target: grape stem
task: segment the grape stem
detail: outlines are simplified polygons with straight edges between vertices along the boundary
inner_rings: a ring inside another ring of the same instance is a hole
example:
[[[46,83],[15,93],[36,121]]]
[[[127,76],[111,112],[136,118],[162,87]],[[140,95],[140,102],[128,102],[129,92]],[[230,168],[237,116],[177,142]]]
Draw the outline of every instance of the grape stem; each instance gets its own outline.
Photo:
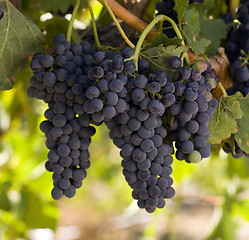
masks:
[[[112,11],[114,15],[122,20],[130,26],[135,29],[139,32],[142,33],[147,26],[147,23],[146,23],[136,16],[123,7],[118,3],[114,0],[97,0],[104,5],[103,3],[104,1],[109,4],[108,5]],[[149,33],[147,37],[148,40],[153,40],[158,34],[157,30],[156,29],[152,29]]]
[[[235,16],[236,12],[237,7],[238,8],[240,1],[241,0],[230,0],[230,4],[229,8],[230,12],[232,15],[233,16]]]
[[[130,46],[133,50],[135,47],[135,46],[129,39],[126,35],[119,23],[117,19],[112,11],[112,10],[109,6],[106,0],[102,0],[100,1],[107,10],[112,19],[121,35],[123,39],[124,39],[128,46]]]
[[[144,30],[141,35],[137,43],[134,54],[130,59],[134,61],[136,63],[136,67],[137,66],[139,55],[143,43],[147,35],[155,25],[159,22],[167,21],[170,22],[177,36],[177,37],[181,39],[181,44],[184,45],[185,45],[185,43],[182,35],[178,27],[174,21],[170,18],[164,15],[159,15],[155,17],[151,22]],[[190,61],[189,61],[187,53],[183,55],[188,66],[190,66]]]
[[[71,42],[71,38],[72,34],[73,24],[77,14],[79,8],[80,2],[80,0],[76,0],[76,1],[72,14],[71,19],[70,19],[67,31],[67,41],[70,42]]]
[[[101,46],[98,35],[96,24],[94,15],[90,2],[90,0],[87,0],[87,2],[89,10],[91,16],[92,26],[94,37],[96,45],[97,48],[101,48]]]
[[[218,85],[220,88],[224,96],[227,97],[228,96],[226,91],[224,87],[220,81],[218,84]]]

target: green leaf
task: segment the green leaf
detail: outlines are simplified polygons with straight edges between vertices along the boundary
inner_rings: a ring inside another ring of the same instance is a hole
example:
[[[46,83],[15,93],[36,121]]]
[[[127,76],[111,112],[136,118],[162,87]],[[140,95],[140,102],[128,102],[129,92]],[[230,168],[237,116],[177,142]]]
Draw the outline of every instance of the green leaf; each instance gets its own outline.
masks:
[[[202,54],[204,53],[206,48],[211,42],[209,39],[203,38],[200,37],[200,24],[199,13],[195,10],[192,9],[190,10],[185,11],[184,16],[184,18],[186,25],[184,26],[182,31],[186,41],[186,44],[197,54]]]
[[[177,13],[178,17],[178,22],[181,29],[181,27],[182,19],[185,11],[189,4],[189,0],[175,0],[175,4],[174,9]]]
[[[22,15],[9,1],[5,0],[0,0],[0,7],[5,13],[3,17],[0,22],[1,35],[0,40],[0,63],[1,67],[0,76],[0,90],[4,90],[11,89],[14,83],[14,77],[16,73],[25,67],[27,61],[30,54],[39,50],[40,49],[43,37],[41,32],[36,25],[31,22]]]
[[[160,34],[162,35],[157,36],[153,42],[149,45],[149,48],[156,47],[162,44],[165,47],[170,45],[174,45],[179,46],[181,45],[181,39],[177,38],[178,37],[173,38],[169,38],[164,34]]]
[[[229,138],[232,134],[237,132],[238,131],[238,127],[236,121],[237,119],[241,119],[243,116],[243,112],[241,109],[240,105],[240,101],[239,101],[242,97],[241,93],[236,93],[235,95],[229,96],[223,96],[220,98],[219,103],[213,118],[210,120],[209,127],[210,132],[211,136],[210,135],[209,142],[212,144],[217,144],[221,142],[223,140]]]
[[[165,47],[164,48],[161,44],[157,47],[151,48],[147,50],[140,53],[141,57],[149,61],[150,65],[150,70],[152,71],[163,70],[168,74],[166,75],[172,78],[175,76],[175,70],[171,68],[168,64],[168,59],[172,56],[176,56],[181,57],[184,52],[185,54],[188,50],[189,49],[185,46],[178,46],[172,45]]]
[[[205,38],[207,38],[212,41],[211,42],[209,46],[208,46],[206,50],[206,54],[212,55],[217,53],[217,51],[221,44],[221,40],[225,38],[226,38],[227,33],[227,29],[226,25],[222,19],[215,19],[211,20],[202,18],[200,22],[201,24],[201,28],[200,37]]]
[[[211,0],[207,0],[202,4],[198,4],[191,6],[199,15],[199,21],[200,27],[199,38],[207,39],[211,41],[205,52],[207,54],[212,55],[216,53],[218,49],[221,45],[221,40],[227,37],[227,27],[223,20],[221,19],[210,19],[210,15],[209,10],[213,8],[214,8],[215,4],[217,4],[217,1]]]
[[[216,4],[208,11],[208,15],[209,14],[215,17],[215,18],[219,17],[223,14],[228,12],[229,8],[228,10],[229,7],[226,2],[226,0],[215,0],[214,4]]]
[[[248,128],[249,118],[248,112],[249,106],[249,95],[246,96],[248,97],[243,98],[240,100],[241,106],[241,108],[244,113],[243,117],[241,119],[237,120],[238,127],[238,131],[235,135],[235,137],[236,141],[241,149],[247,153],[249,153],[249,126]]]

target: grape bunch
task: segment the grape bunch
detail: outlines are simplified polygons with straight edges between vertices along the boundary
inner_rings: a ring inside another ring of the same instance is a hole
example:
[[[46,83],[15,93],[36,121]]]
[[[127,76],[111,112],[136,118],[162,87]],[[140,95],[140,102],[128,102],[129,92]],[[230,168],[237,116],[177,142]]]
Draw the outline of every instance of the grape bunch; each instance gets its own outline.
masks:
[[[228,41],[226,45],[226,53],[231,63],[231,77],[233,86],[227,90],[228,95],[232,95],[239,91],[245,96],[249,93],[249,72],[247,58],[249,47],[249,42],[248,38],[249,34],[248,26],[249,20],[249,6],[248,1],[241,1],[241,6],[237,10],[236,14],[236,18],[239,22],[239,25],[233,25],[233,17],[228,13],[223,16],[224,20],[228,25]]]
[[[166,130],[162,125],[163,115],[165,111],[165,107],[161,101],[160,92],[167,83],[167,78],[165,72],[159,71],[154,74],[151,73],[146,76],[142,74],[136,74],[132,77],[128,77],[127,88],[128,92],[129,106],[127,110],[109,121],[105,122],[110,131],[110,137],[116,146],[121,149],[120,154],[122,159],[123,174],[126,180],[133,190],[132,197],[137,200],[138,206],[150,213],[154,212],[156,208],[163,208],[165,205],[165,199],[171,198],[176,194],[172,187],[173,181],[170,176],[172,172],[171,164],[173,163],[173,159],[170,154],[174,149],[163,141],[167,134]]]
[[[240,148],[235,140],[234,141],[234,145],[232,148],[231,143],[225,142],[223,146],[223,148],[224,152],[225,152],[232,155],[234,158],[238,159],[242,157],[243,156],[249,157],[249,154],[248,154],[241,149]]]
[[[169,59],[169,63],[171,67],[177,70],[178,74],[178,80],[169,86],[166,85],[164,89],[164,95],[163,99],[167,105],[167,114],[172,115],[172,119],[168,127],[168,137],[170,142],[174,142],[177,149],[176,154],[176,158],[179,160],[184,160],[189,163],[191,162],[195,163],[200,161],[204,158],[206,158],[211,154],[210,145],[207,140],[211,136],[208,127],[209,120],[212,118],[218,104],[217,100],[212,95],[211,90],[215,88],[219,79],[214,70],[209,63],[202,61],[195,64],[202,72],[194,68],[192,70],[185,66],[181,67],[182,63],[180,58],[174,56]]]
[[[175,191],[172,187],[173,181],[171,177],[173,158],[171,154],[173,150],[173,144],[175,140],[177,149],[176,155],[178,159],[190,162],[197,162],[210,155],[210,145],[207,141],[209,136],[208,123],[214,113],[217,103],[210,92],[216,85],[218,78],[215,72],[208,63],[204,63],[203,71],[181,67],[182,63],[178,57],[170,57],[170,65],[177,71],[179,76],[176,82],[167,77],[164,71],[159,70],[154,73],[150,73],[148,61],[140,60],[136,70],[136,64],[130,59],[134,53],[132,49],[127,47],[117,53],[111,50],[104,52],[99,49],[95,49],[86,41],[70,44],[62,33],[54,37],[54,48],[51,56],[40,53],[35,54],[31,62],[31,68],[33,72],[27,92],[30,97],[36,98],[44,101],[49,106],[44,115],[46,119],[40,124],[40,128],[47,138],[46,145],[49,150],[45,166],[48,171],[52,172],[53,183],[52,196],[56,201],[64,195],[69,198],[73,197],[87,175],[86,171],[90,166],[90,156],[89,149],[91,138],[96,133],[95,126],[105,123],[110,131],[109,135],[115,145],[119,148],[122,159],[123,174],[127,182],[133,190],[132,197],[137,200],[138,206],[150,213],[165,206],[165,199],[173,198]],[[170,116],[173,120],[172,123],[164,127],[166,118]]]
[[[52,175],[54,187],[52,191],[52,197],[57,200],[64,195],[70,198],[74,196],[77,188],[81,187],[83,179],[86,177],[86,170],[90,165],[90,155],[88,149],[91,142],[91,138],[96,132],[95,128],[89,124],[93,123],[91,115],[87,114],[83,109],[83,105],[87,98],[85,92],[87,87],[93,83],[85,80],[86,68],[85,59],[89,52],[92,52],[91,46],[86,42],[76,43],[70,44],[62,34],[58,34],[54,39],[54,49],[52,55],[46,55],[42,53],[35,54],[31,62],[31,68],[33,71],[33,75],[30,80],[30,86],[27,91],[29,96],[42,100],[48,104],[48,108],[44,114],[46,120],[40,124],[41,131],[45,133],[46,139],[46,145],[49,150],[48,155],[48,160],[45,165],[46,169],[54,174]]]

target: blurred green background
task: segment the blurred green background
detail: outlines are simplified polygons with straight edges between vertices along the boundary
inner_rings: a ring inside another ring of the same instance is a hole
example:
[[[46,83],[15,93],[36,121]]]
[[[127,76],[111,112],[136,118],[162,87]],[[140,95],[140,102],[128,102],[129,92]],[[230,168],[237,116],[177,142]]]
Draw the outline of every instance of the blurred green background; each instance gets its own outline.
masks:
[[[229,240],[240,240],[249,239],[249,158],[234,159],[223,152],[216,152],[209,158],[196,165],[186,163],[175,160],[173,166],[173,176],[176,195],[173,199],[168,201],[165,208],[157,211],[153,214],[149,214],[137,207],[131,196],[131,191],[122,174],[121,161],[118,150],[108,137],[108,130],[104,125],[97,128],[97,134],[93,137],[90,149],[91,157],[91,166],[87,172],[87,177],[73,199],[63,199],[56,202],[51,198],[50,192],[52,188],[52,174],[46,171],[44,167],[48,151],[45,146],[45,137],[39,129],[39,124],[44,118],[43,113],[46,108],[45,104],[40,101],[27,98],[26,91],[32,74],[28,63],[26,68],[16,76],[14,89],[8,91],[0,92],[0,239],[7,240],[23,239],[36,240],[50,240],[54,239],[63,240],[83,239],[100,240],[182,240],[220,239]],[[44,51],[50,51],[53,35],[58,32],[67,32],[67,21],[64,17],[66,12],[70,13],[70,6],[75,1],[38,1],[28,0],[21,2],[18,9],[28,17],[33,19],[45,35]],[[109,21],[99,4],[95,1],[91,1],[97,15],[101,12],[103,16],[99,25]],[[87,27],[89,23],[89,11],[83,7],[79,17]],[[54,18],[42,22],[39,17],[48,11],[54,13]],[[154,6],[156,1],[152,1],[146,12],[147,18],[154,10],[150,6]],[[74,40],[80,39],[82,32],[74,32]]]

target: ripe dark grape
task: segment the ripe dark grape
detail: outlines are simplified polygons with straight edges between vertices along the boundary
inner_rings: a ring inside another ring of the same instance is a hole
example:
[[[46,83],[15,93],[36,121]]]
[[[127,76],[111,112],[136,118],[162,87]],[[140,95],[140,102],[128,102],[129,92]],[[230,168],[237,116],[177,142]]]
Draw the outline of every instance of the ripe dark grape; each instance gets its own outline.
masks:
[[[171,94],[173,94],[175,98],[175,102],[168,107],[165,103],[166,111],[173,115],[173,122],[169,126],[169,132],[168,136],[170,141],[176,141],[176,158],[179,160],[184,160],[187,162],[198,162],[203,158],[207,157],[211,154],[210,146],[207,142],[210,135],[208,128],[208,123],[213,116],[214,113],[217,106],[217,101],[212,97],[211,90],[216,86],[219,79],[211,65],[204,62],[198,62],[194,64],[203,65],[202,72],[186,67],[179,67],[181,60],[177,57],[171,57],[169,61],[170,65],[178,71],[178,78],[174,85],[175,89],[172,88]],[[169,95],[169,89],[166,85],[164,89]]]
[[[74,196],[77,188],[81,187],[83,180],[87,177],[86,169],[90,167],[90,154],[88,150],[92,137],[96,131],[92,125],[101,125],[104,121],[110,131],[109,136],[120,150],[122,161],[123,173],[126,180],[133,190],[132,196],[138,200],[138,206],[145,208],[149,212],[153,212],[157,207],[162,208],[165,204],[164,198],[174,194],[166,194],[173,181],[168,185],[166,180],[156,180],[170,178],[172,171],[171,165],[173,159],[169,154],[174,150],[171,146],[165,143],[163,139],[167,136],[167,130],[162,126],[165,111],[169,106],[173,106],[177,98],[174,93],[176,88],[162,70],[154,73],[149,72],[147,62],[143,60],[138,62],[139,68],[138,73],[134,62],[126,59],[132,57],[133,49],[126,48],[119,54],[110,51],[105,53],[100,50],[93,49],[89,43],[85,41],[71,44],[67,42],[64,35],[59,34],[55,37],[53,55],[35,54],[30,65],[34,75],[30,81],[31,86],[28,91],[29,95],[41,99],[49,105],[48,110],[44,113],[46,120],[39,126],[47,138],[46,144],[49,148],[48,159],[46,163],[46,170],[53,172],[52,176],[54,187],[51,194],[54,199],[59,199],[64,195],[70,198]],[[182,77],[187,75],[187,70],[182,72]],[[186,87],[184,84],[182,90],[182,95]]]

